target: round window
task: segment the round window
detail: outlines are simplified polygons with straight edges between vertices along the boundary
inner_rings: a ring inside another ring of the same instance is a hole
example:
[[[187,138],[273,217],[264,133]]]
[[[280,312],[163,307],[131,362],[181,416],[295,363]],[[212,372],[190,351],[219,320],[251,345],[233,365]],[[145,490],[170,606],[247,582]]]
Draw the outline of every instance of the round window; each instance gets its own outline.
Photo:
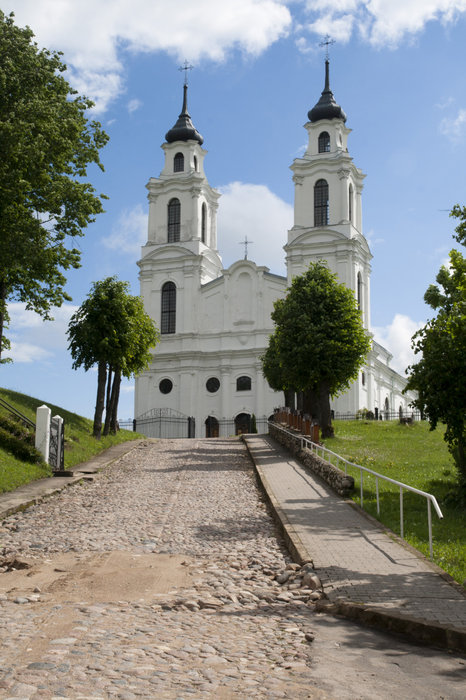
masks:
[[[207,390],[211,393],[213,393],[217,392],[220,386],[220,382],[218,378],[214,377],[212,377],[207,380],[206,385]]]
[[[166,394],[170,393],[172,391],[173,385],[172,381],[171,380],[166,378],[166,379],[161,380],[159,384],[159,389],[161,393]]]

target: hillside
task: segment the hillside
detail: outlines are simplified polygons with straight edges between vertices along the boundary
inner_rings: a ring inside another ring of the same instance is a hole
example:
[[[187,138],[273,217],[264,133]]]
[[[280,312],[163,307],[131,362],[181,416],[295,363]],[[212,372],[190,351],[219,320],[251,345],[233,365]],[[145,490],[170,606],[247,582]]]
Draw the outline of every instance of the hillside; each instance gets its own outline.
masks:
[[[92,438],[92,421],[41,399],[34,398],[11,390],[0,388],[0,397],[34,422],[37,407],[46,404],[51,408],[52,414],[62,416],[65,422],[65,468],[69,469],[112,445],[134,439],[142,438],[139,434],[124,430],[119,431],[116,435],[104,437],[99,441]],[[50,476],[50,467],[44,463],[34,464],[22,461],[0,446],[0,492],[13,490],[19,486],[33,480]],[[8,412],[0,406],[0,415],[9,416]]]

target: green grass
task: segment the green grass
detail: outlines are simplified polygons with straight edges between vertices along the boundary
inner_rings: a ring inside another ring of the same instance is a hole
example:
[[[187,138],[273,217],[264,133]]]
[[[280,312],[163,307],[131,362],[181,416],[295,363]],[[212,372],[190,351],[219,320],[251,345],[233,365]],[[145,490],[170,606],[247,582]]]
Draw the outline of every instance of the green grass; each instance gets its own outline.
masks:
[[[442,427],[430,432],[428,423],[418,422],[411,426],[402,425],[397,422],[360,421],[334,421],[335,437],[324,441],[325,446],[349,460],[389,477],[434,495],[445,517],[440,521],[432,507],[434,561],[462,585],[466,580],[466,511],[454,505],[448,496],[456,487],[456,469],[443,438]],[[400,535],[399,502],[399,487],[379,479],[380,516],[377,516],[375,478],[365,473],[363,480],[364,509],[396,533]],[[424,497],[404,491],[404,537],[414,547],[429,557],[427,503]],[[360,470],[349,468],[348,472],[355,478],[354,502],[360,503]]]
[[[142,435],[121,429],[116,435],[107,436],[98,441],[92,437],[92,421],[41,400],[13,391],[0,388],[0,397],[9,403],[31,420],[35,422],[35,416],[37,407],[46,403],[52,411],[52,415],[59,415],[63,417],[65,422],[65,468],[69,469],[107,448],[113,445],[130,440],[142,438]],[[34,465],[20,461],[8,452],[0,448],[0,492],[12,491],[16,488],[33,480],[43,478],[51,475],[50,467],[46,464]],[[1,412],[9,415],[6,410],[0,407]]]

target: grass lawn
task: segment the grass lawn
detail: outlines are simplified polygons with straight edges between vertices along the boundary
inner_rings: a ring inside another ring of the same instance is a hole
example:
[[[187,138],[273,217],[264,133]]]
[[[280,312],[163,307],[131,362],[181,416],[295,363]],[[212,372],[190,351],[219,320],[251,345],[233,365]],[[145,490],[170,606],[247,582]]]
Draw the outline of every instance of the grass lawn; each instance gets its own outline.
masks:
[[[142,438],[140,434],[124,430],[120,430],[117,434],[105,437],[100,440],[95,440],[92,436],[92,421],[53,405],[47,403],[53,414],[63,416],[65,423],[65,468],[68,469],[86,460],[105,449],[113,445],[130,440]],[[40,465],[30,464],[17,459],[0,447],[0,492],[10,491],[30,481],[51,475],[50,467],[46,464]],[[47,402],[9,390],[0,388],[0,397],[13,406],[27,417],[35,422],[36,408]],[[9,414],[0,405],[0,411]]]
[[[443,438],[443,431],[441,427],[431,432],[426,422],[418,422],[411,426],[402,425],[395,421],[334,421],[335,437],[324,441],[325,446],[351,461],[436,496],[444,517],[441,521],[432,507],[432,515],[434,561],[458,582],[466,585],[466,511],[449,503],[447,496],[455,487],[456,479],[455,466]],[[364,492],[364,509],[377,518],[395,532],[400,535],[399,504],[399,487],[379,480],[380,516],[377,516],[376,503],[375,478],[366,474],[363,478]],[[404,491],[404,537],[409,543],[429,557],[427,503],[426,498]],[[360,470],[348,468],[348,472],[355,478],[355,491],[352,499],[359,504]]]

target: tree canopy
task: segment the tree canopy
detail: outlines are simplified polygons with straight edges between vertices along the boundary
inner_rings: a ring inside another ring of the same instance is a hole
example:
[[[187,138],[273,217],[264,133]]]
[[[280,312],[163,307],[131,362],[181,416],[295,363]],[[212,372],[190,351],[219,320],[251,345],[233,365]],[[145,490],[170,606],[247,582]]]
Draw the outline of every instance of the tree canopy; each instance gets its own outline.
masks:
[[[70,320],[68,331],[69,348],[73,359],[73,368],[83,367],[86,371],[98,364],[98,384],[93,433],[95,437],[100,437],[102,430],[102,419],[104,408],[106,412],[104,430],[104,434],[115,430],[121,377],[130,378],[145,369],[151,360],[151,349],[155,347],[159,339],[159,334],[153,321],[144,310],[142,298],[128,294],[129,284],[114,277],[109,277],[101,281],[94,283],[86,299]]]
[[[330,272],[324,262],[312,263],[305,273],[294,278],[286,297],[275,302],[272,317],[276,326],[263,359],[264,374],[273,389],[303,391],[305,398],[305,410],[318,419],[324,436],[332,434],[329,398],[348,388],[351,382],[356,378],[370,348],[370,339],[362,324],[361,315],[353,292],[337,280],[336,276]]]
[[[436,278],[437,285],[430,285],[423,298],[431,308],[437,311],[437,315],[413,336],[412,345],[415,353],[421,356],[419,361],[408,368],[409,377],[406,390],[411,389],[418,392],[418,398],[412,403],[426,414],[432,430],[441,422],[446,425],[445,438],[458,470],[459,491],[466,503],[466,260],[459,250],[453,249],[450,253],[449,267],[442,266]],[[466,245],[466,208],[461,209],[457,204],[452,211],[452,215],[460,219],[460,223],[456,229],[456,239]]]
[[[67,245],[67,240],[83,235],[83,230],[102,210],[102,195],[97,195],[93,186],[86,181],[88,165],[92,163],[103,169],[98,153],[109,139],[97,121],[88,121],[86,113],[93,103],[73,90],[64,77],[65,65],[61,60],[61,54],[37,48],[31,29],[16,27],[13,14],[7,16],[0,10],[0,353],[10,345],[4,335],[4,329],[8,324],[7,303],[12,300],[20,301],[46,319],[50,318],[51,308],[70,298],[63,289],[66,281],[63,271],[80,266],[80,250]]]

